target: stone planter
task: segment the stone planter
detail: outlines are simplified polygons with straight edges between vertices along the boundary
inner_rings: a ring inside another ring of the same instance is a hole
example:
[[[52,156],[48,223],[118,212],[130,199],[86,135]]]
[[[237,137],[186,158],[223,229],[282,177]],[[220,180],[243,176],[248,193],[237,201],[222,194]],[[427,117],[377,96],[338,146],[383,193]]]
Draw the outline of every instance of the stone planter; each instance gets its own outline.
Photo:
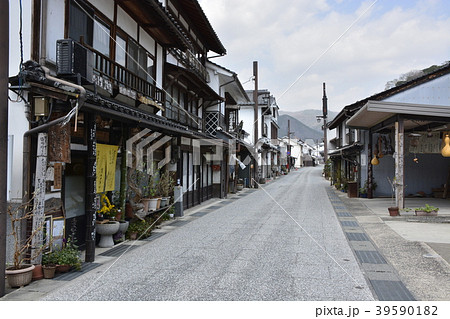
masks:
[[[113,235],[118,232],[118,231],[120,227],[120,223],[116,221],[109,221],[111,222],[101,223],[97,223],[96,226],[96,231],[100,236],[101,234],[100,241],[98,245],[98,246],[102,248],[106,248],[114,246],[114,244]]]
[[[237,184],[236,187],[237,191],[242,191],[243,189],[243,184]]]
[[[122,232],[124,235],[127,230],[129,226],[129,222],[127,221],[119,221],[119,232]]]
[[[42,266],[43,274],[44,278],[47,279],[52,279],[55,275],[56,269],[56,265],[45,265],[47,266]]]
[[[7,268],[5,271],[7,278],[8,283],[11,288],[16,288],[28,285],[32,280],[32,275],[33,269],[36,267],[33,265],[22,265],[20,269]]]
[[[428,212],[421,210],[415,210],[415,215],[418,216],[437,216],[438,212],[439,211],[435,210]]]

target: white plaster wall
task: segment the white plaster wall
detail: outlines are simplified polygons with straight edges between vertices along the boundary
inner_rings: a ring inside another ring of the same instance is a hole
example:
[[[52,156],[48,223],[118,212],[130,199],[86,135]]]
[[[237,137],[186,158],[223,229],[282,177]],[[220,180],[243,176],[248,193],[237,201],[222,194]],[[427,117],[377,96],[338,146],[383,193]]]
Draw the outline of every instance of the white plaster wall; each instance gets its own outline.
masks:
[[[119,7],[118,6],[117,13],[117,25],[122,29],[129,35],[136,40],[137,40],[137,24],[124,10]]]
[[[243,128],[248,134],[249,132],[248,140],[252,145],[254,142],[254,128],[253,130],[254,117],[253,108],[251,107],[245,108],[241,107],[239,111],[239,119],[243,121]]]
[[[108,0],[90,0],[90,3],[106,16],[112,21],[114,20],[114,1]],[[56,1],[60,2],[64,1],[58,0]]]
[[[8,200],[20,202],[22,197],[23,147],[23,134],[30,128],[24,114],[25,107],[23,102],[15,103],[8,101],[8,135],[12,135],[13,143],[12,147],[13,149],[12,154],[8,154],[8,167],[11,169],[9,173],[12,179],[7,183]],[[19,71],[20,58],[19,25],[19,18],[10,18],[9,47],[9,76],[17,75]],[[24,62],[30,59],[31,29],[31,2],[24,2],[22,8],[22,19],[23,23],[22,30],[23,38]],[[19,1],[9,1],[10,17],[20,17],[19,5]],[[16,100],[18,95],[9,91],[9,95],[11,99]]]

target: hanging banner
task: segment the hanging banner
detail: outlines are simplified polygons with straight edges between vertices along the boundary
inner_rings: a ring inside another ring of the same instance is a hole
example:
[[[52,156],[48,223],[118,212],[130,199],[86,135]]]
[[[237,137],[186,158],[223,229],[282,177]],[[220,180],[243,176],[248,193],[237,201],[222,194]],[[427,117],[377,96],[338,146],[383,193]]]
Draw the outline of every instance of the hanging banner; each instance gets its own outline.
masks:
[[[115,188],[115,176],[117,155],[119,146],[114,145],[98,144],[97,142],[96,167],[96,193],[101,193],[109,191],[113,191]]]

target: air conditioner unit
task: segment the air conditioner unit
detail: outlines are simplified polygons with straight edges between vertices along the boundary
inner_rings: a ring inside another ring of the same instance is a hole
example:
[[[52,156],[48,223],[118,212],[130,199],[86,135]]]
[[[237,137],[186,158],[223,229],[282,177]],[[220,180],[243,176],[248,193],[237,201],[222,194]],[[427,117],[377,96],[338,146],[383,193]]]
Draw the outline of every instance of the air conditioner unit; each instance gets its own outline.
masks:
[[[77,78],[81,77],[82,80],[92,83],[93,79],[93,63],[94,61],[93,52],[84,47],[80,44],[71,39],[62,39],[57,41],[57,52],[56,56],[57,72],[57,76],[72,78],[76,77]]]

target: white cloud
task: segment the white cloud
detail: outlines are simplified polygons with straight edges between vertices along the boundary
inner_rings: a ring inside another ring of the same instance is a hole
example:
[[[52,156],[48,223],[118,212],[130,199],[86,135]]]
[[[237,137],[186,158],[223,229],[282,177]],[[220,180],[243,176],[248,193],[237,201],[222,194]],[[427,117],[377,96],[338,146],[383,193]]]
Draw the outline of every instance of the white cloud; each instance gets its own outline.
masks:
[[[450,37],[447,36],[450,29],[450,18],[446,0],[379,1],[318,61],[309,70],[283,97],[279,97],[374,1],[351,1],[331,0],[327,1],[291,0],[265,1],[257,0],[199,0],[201,5],[212,25],[228,52],[227,56],[213,61],[238,73],[243,83],[252,75],[252,62],[257,60],[259,64],[259,87],[269,89],[276,97],[282,110],[289,111],[311,108],[320,108],[322,95],[322,82],[326,82],[330,108],[337,111],[347,105],[383,90],[386,82],[414,69],[420,69],[449,60]],[[249,83],[244,86],[250,89],[253,84]]]

